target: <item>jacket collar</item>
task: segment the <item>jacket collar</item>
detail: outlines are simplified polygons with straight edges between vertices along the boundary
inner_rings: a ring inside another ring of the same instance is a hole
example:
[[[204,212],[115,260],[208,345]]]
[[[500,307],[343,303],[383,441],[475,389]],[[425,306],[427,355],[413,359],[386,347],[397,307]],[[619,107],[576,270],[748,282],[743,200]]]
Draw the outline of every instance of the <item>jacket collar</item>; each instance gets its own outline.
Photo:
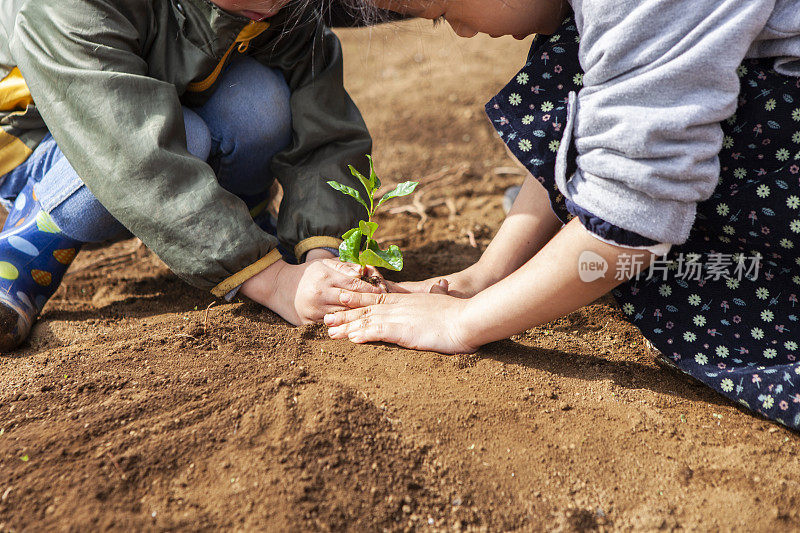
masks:
[[[251,22],[248,18],[230,13],[220,8],[208,0],[171,0],[175,4],[182,4],[186,10],[192,11],[186,15],[190,17],[193,14],[203,19],[210,28],[212,32],[218,35],[225,35],[229,33],[238,34],[245,26]]]

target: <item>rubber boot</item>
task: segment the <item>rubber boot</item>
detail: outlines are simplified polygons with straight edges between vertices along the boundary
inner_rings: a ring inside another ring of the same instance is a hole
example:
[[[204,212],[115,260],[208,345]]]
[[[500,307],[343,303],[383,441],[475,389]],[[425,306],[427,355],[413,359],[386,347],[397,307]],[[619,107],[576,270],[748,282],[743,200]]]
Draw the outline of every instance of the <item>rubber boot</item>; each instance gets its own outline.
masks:
[[[31,184],[25,187],[17,198],[0,235],[0,353],[7,352],[17,347],[28,337],[32,325],[46,303],[57,289],[65,273],[83,244],[64,235],[48,213],[44,211],[36,198]]]

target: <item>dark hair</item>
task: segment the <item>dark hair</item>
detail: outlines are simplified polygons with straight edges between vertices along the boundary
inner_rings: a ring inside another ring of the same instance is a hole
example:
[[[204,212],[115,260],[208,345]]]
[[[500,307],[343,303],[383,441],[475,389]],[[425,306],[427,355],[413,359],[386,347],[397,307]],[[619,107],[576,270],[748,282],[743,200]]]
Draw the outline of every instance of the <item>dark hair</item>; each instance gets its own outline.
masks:
[[[359,27],[408,18],[402,15],[375,7],[369,0],[294,0],[285,7],[300,16],[304,13],[314,13],[330,27]]]

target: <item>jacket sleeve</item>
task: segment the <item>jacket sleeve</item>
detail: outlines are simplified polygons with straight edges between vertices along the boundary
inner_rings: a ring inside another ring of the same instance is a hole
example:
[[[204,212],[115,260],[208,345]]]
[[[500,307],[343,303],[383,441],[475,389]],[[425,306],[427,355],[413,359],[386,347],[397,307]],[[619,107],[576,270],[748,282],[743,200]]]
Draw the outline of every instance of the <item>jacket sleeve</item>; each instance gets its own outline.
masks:
[[[148,66],[140,55],[146,31],[136,25],[147,26],[146,9],[134,6],[124,13],[121,7],[98,0],[60,0],[56,2],[27,2],[20,12],[11,44],[12,53],[30,88],[34,100],[57,143],[83,181],[108,211],[151,249],[181,278],[200,288],[212,288],[226,280],[231,289],[279,257],[276,239],[255,226],[243,201],[220,187],[210,166],[188,154],[181,106],[175,87],[148,76]]]
[[[737,69],[768,19],[775,0],[675,0],[666,2],[658,0],[611,2],[603,0],[573,0],[581,42],[580,57],[584,87],[570,105],[574,120],[573,132],[567,132],[559,152],[566,151],[570,134],[574,135],[578,169],[569,181],[562,179],[561,188],[566,197],[585,210],[610,223],[655,241],[675,244],[685,242],[693,225],[697,203],[710,197],[719,179],[719,154],[723,138],[720,122],[735,113],[739,88]]]
[[[309,17],[303,26],[288,20],[292,31],[280,31],[273,45],[269,45],[254,56],[264,64],[282,71],[291,90],[291,105],[293,129],[293,140],[290,147],[273,157],[272,171],[282,186],[284,194],[279,213],[278,238],[300,258],[309,250],[318,247],[338,247],[341,235],[367,215],[361,205],[331,188],[326,181],[335,180],[362,191],[364,187],[348,172],[347,165],[351,164],[363,172],[367,172],[367,155],[371,150],[371,139],[360,113],[343,86],[342,52],[338,38],[315,17]]]

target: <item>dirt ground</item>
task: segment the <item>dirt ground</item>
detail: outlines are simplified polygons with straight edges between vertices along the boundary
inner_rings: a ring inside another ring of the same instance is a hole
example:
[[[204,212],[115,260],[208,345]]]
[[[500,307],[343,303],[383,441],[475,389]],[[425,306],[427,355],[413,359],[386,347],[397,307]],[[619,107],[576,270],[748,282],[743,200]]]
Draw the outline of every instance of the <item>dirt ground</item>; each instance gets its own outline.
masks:
[[[0,359],[0,531],[176,530],[371,531],[646,530],[665,529],[770,531],[800,529],[800,436],[742,410],[707,389],[656,363],[636,329],[625,323],[607,298],[554,323],[485,347],[477,355],[452,357],[379,345],[358,346],[328,339],[322,327],[292,328],[275,315],[251,303],[214,303],[213,296],[180,283],[153,255],[132,240],[81,253],[23,349]],[[421,232],[415,206],[383,223],[384,236],[407,249],[405,280],[460,269],[478,258],[502,220],[501,192],[521,179],[483,115],[482,106],[524,62],[528,43],[505,39],[456,39],[447,28],[412,22],[378,29],[341,31],[346,52],[346,82],[375,136],[375,157],[384,182],[424,177],[418,199],[429,210]]]

